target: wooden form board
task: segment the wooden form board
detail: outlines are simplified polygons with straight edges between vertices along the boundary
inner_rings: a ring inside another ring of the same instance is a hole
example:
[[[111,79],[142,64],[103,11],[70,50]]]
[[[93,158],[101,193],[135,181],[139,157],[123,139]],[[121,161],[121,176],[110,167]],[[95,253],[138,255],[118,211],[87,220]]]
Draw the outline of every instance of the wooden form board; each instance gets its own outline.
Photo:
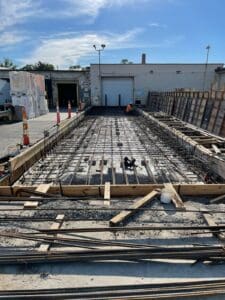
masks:
[[[184,120],[186,112],[186,108],[188,103],[188,99],[186,98],[184,98],[184,99],[181,112],[180,118],[183,120]]]
[[[177,96],[176,99],[176,105],[175,116],[178,117],[179,113],[180,103],[181,105],[182,99],[181,98]]]
[[[169,102],[168,113],[170,116],[172,113],[173,106],[174,100],[174,98],[172,96],[168,97],[170,98]]]
[[[200,126],[204,129],[207,129],[208,125],[211,115],[211,114],[213,107],[213,101],[212,99],[208,99],[206,104],[203,117],[202,122],[202,126]]]
[[[213,131],[214,125],[216,121],[217,115],[220,107],[221,101],[222,100],[216,99],[215,98],[213,108],[211,114],[210,120],[208,124],[207,130],[211,132]]]
[[[222,122],[222,125],[220,131],[220,136],[225,137],[225,115],[224,118]]]
[[[176,191],[181,195],[192,196],[211,196],[217,196],[225,194],[225,184],[174,184],[173,186]],[[165,186],[162,184],[136,184],[134,185],[110,185],[110,191],[111,197],[115,197],[120,196],[120,197],[133,196],[144,196],[154,190],[161,189]],[[101,196],[104,201],[103,194],[104,196],[105,185],[94,185],[90,186],[86,185],[62,185],[63,194],[66,196]],[[11,196],[13,191],[14,196],[18,190],[21,189],[21,186],[13,186],[12,188],[8,186],[0,186],[0,197],[7,196]],[[49,188],[48,193],[53,194],[60,195],[60,185],[54,185]],[[29,191],[34,191],[38,186],[23,186],[22,188]],[[48,201],[51,201],[51,198],[48,198]]]
[[[110,226],[116,226],[121,223],[123,222],[133,215],[140,208],[145,206],[151,202],[158,194],[159,196],[159,191],[154,190],[152,191],[144,197],[129,207],[132,210],[123,211],[118,214],[111,219],[109,223]]]
[[[181,99],[181,100],[178,113],[178,118],[181,119],[182,119],[184,109],[185,109],[186,104],[186,100],[183,96]]]
[[[202,99],[198,98],[196,102],[195,111],[193,117],[193,119],[192,124],[197,125],[199,114],[200,109],[201,105]]]
[[[224,99],[221,103],[220,107],[218,111],[217,117],[214,125],[213,132],[214,134],[219,135],[221,130],[225,114],[225,101]]]
[[[195,110],[196,100],[197,99],[192,99],[192,104],[191,105],[189,117],[188,122],[191,123],[192,123],[193,115]]]
[[[203,115],[204,115],[205,107],[207,103],[207,99],[203,98],[201,102],[201,103],[200,107],[197,121],[196,126],[201,127],[202,123]]]
[[[192,103],[192,99],[188,98],[187,101],[186,108],[183,119],[185,122],[188,122],[190,114]]]

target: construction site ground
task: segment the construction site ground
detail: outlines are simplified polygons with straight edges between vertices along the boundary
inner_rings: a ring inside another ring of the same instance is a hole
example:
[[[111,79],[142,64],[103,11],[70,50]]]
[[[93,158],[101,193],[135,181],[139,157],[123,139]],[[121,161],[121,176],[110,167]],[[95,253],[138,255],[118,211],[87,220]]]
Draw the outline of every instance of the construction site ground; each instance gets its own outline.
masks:
[[[216,264],[192,260],[159,260],[110,261],[80,262],[47,263],[11,266],[1,265],[0,279],[1,285],[1,290],[38,289],[113,285],[126,284],[172,282],[225,278],[225,271],[224,264]],[[23,210],[23,205],[19,204],[15,205],[9,204],[1,205],[1,209],[7,209],[2,216],[13,219],[10,221],[2,221],[0,227],[0,233],[15,234],[28,231],[35,234],[35,229],[50,228],[58,214],[64,214],[65,220],[60,229],[108,227],[109,221],[112,217],[138,200],[130,198],[112,198],[109,205],[98,199],[74,201],[67,200],[49,201],[32,211]],[[150,231],[139,230],[126,232],[80,233],[57,234],[57,238],[75,238],[81,241],[87,240],[85,246],[79,246],[79,242],[74,242],[69,246],[51,244],[51,251],[87,250],[100,247],[100,245],[93,246],[92,242],[104,241],[139,244],[147,247],[168,246],[190,246],[194,248],[201,245],[220,245],[220,241],[210,233],[206,234],[201,231],[196,230],[196,235],[188,231],[165,230]],[[202,198],[191,199],[190,197],[184,197],[187,212],[176,211],[172,204],[161,204],[157,198],[142,211],[138,212],[123,225],[127,227],[132,226],[161,226],[165,228],[172,226],[203,226],[207,224],[202,216],[201,210],[220,211],[225,212],[225,205],[206,205],[208,199]],[[40,249],[41,242],[9,238],[1,236],[0,240],[1,246],[0,256],[4,254],[17,254],[27,251],[34,251]],[[217,224],[224,224],[224,213],[214,213],[213,217]],[[114,249],[120,246],[104,245],[100,249]],[[30,221],[20,221],[21,218],[30,218]],[[217,296],[209,299],[224,299]],[[122,249],[130,247],[122,245]]]
[[[0,157],[6,156],[6,155],[17,152],[17,144],[23,144],[23,121],[9,124],[0,124],[0,132],[1,130],[0,137]],[[51,130],[56,124],[56,112],[49,112],[48,114],[32,119],[28,120],[30,143],[33,144],[44,137],[44,130]],[[61,119],[64,120],[67,118],[67,113],[64,111],[61,115]]]
[[[0,187],[0,299],[4,299],[2,292],[9,291],[12,296],[15,290],[30,292],[35,290],[46,289],[131,285],[157,283],[173,283],[174,287],[180,282],[225,279],[224,254],[225,225],[224,221],[225,207],[225,186],[221,183],[205,184],[204,178],[207,167],[193,156],[193,152],[183,149],[176,139],[171,138],[158,124],[136,112],[127,116],[122,108],[92,108],[84,118],[82,114],[79,123],[75,125],[70,130],[36,161],[12,186]],[[38,120],[43,127],[39,126],[38,139],[42,137],[44,129],[55,124],[55,112]],[[224,295],[213,294],[207,298],[201,287],[199,295],[188,299],[224,299]],[[125,156],[136,159],[134,167],[128,169],[124,164]],[[167,204],[161,202],[165,187],[170,192],[171,202]],[[97,294],[95,299],[109,299]],[[35,120],[30,120],[30,127],[35,126]],[[115,299],[124,299],[119,293]],[[184,299],[183,296],[170,299]],[[75,299],[88,299],[80,297]]]

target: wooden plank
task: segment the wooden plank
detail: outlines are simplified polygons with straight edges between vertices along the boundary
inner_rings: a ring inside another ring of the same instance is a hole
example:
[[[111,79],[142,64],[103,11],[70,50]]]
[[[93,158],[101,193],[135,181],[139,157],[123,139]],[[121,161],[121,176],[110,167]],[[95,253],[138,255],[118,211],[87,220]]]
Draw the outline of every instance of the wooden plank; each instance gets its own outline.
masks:
[[[47,193],[51,185],[51,183],[49,184],[41,184],[37,187],[35,191],[43,193]]]
[[[209,226],[213,226],[217,227],[218,226],[213,219],[213,218],[210,214],[206,213],[203,213],[203,217],[206,222]],[[219,240],[224,241],[225,239],[225,238],[224,234],[216,232],[213,232],[213,228],[212,230],[212,234],[218,238]]]
[[[223,195],[222,195],[210,200],[210,204],[213,204],[225,201],[225,194]]]
[[[152,201],[158,194],[159,196],[159,191],[154,190],[148,194],[144,197],[129,207],[129,208],[133,210],[123,211],[121,212],[117,215],[112,218],[109,223],[110,226],[115,226],[122,222],[123,222],[126,220],[136,212],[140,208],[146,205]]]
[[[180,210],[184,210],[186,209],[184,204],[181,198],[177,192],[174,187],[171,183],[165,183],[164,185],[166,189],[167,189],[172,192],[173,196],[172,197],[172,201],[176,208],[176,209]]]
[[[216,99],[214,102],[213,108],[211,114],[211,115],[207,129],[207,130],[211,132],[213,131],[214,125],[216,121],[217,116],[219,109],[221,101]]]
[[[211,99],[207,99],[207,103],[206,103],[204,112],[202,121],[201,128],[206,129],[207,129],[210,119],[213,107],[213,100]]]
[[[198,118],[196,126],[199,127],[201,127],[202,123],[203,116],[204,114],[205,108],[207,101],[208,100],[203,98],[201,102],[200,110],[199,111]]]
[[[201,139],[195,139],[196,142],[201,145],[213,144],[217,143],[217,140],[214,138],[207,138],[203,139],[199,138]]]
[[[61,228],[64,218],[65,217],[64,214],[60,214],[56,217],[55,221],[50,227],[51,230],[56,230]],[[45,252],[49,251],[50,247],[51,247],[51,243],[43,243],[39,246],[38,251],[41,252]],[[57,234],[54,234],[55,237],[57,237]]]
[[[36,202],[26,201],[24,204],[23,209],[32,209],[37,208],[39,204],[38,199]],[[52,184],[40,184],[35,190],[36,192],[47,193],[51,185]],[[36,199],[41,198],[39,197],[35,197]]]
[[[105,199],[104,204],[106,205],[110,205],[110,197],[111,199],[110,190],[110,182],[105,182],[104,191],[104,201]]]
[[[110,182],[105,182],[104,195],[104,200],[110,200]]]
[[[39,203],[38,201],[26,201],[24,204],[23,209],[34,209],[38,207]]]
[[[192,120],[192,124],[196,125],[197,124],[198,116],[201,104],[201,99],[197,98],[196,101],[195,111],[194,111]]]
[[[189,116],[188,123],[192,123],[193,117],[194,111],[195,113],[196,99],[192,99],[192,102]]]

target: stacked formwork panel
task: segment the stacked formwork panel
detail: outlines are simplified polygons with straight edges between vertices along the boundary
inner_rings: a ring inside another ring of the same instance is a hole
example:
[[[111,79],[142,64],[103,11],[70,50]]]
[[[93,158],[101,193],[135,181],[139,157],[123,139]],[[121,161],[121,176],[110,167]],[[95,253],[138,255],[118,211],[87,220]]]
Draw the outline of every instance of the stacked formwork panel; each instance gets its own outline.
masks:
[[[179,92],[168,92],[154,93],[150,95],[148,103],[148,108],[154,112],[161,111],[178,118],[184,121],[197,126],[208,131],[213,133],[217,135],[225,136],[225,92],[218,91],[206,92]]]
[[[47,101],[45,98],[45,85],[44,76],[38,74],[34,74],[27,72],[20,71],[20,72],[16,71],[12,71],[9,73],[10,77],[10,90],[12,101],[13,106],[20,106],[25,107],[28,118],[34,118],[48,113],[48,108]]]

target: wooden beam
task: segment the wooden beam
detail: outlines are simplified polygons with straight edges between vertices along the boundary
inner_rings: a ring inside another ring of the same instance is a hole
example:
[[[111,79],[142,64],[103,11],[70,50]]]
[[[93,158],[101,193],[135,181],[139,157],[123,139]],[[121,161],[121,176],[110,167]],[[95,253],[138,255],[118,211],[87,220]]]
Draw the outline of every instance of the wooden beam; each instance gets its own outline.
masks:
[[[203,213],[203,217],[206,222],[209,226],[213,226],[217,227],[218,226],[213,219],[213,218],[210,214],[206,213]],[[225,238],[224,234],[216,232],[213,232],[213,228],[212,230],[212,234],[218,238],[219,240],[224,241],[225,239]]]
[[[181,210],[185,210],[185,206],[181,198],[177,192],[174,187],[171,183],[165,183],[164,185],[166,189],[170,191],[172,194],[172,201],[176,208],[176,209]]]
[[[143,198],[139,200],[128,208],[132,209],[133,210],[123,211],[121,212],[110,220],[109,225],[111,226],[115,226],[122,222],[123,222],[126,220],[136,212],[140,208],[146,205],[152,201],[156,196],[160,194],[159,191],[154,190],[148,194]]]

